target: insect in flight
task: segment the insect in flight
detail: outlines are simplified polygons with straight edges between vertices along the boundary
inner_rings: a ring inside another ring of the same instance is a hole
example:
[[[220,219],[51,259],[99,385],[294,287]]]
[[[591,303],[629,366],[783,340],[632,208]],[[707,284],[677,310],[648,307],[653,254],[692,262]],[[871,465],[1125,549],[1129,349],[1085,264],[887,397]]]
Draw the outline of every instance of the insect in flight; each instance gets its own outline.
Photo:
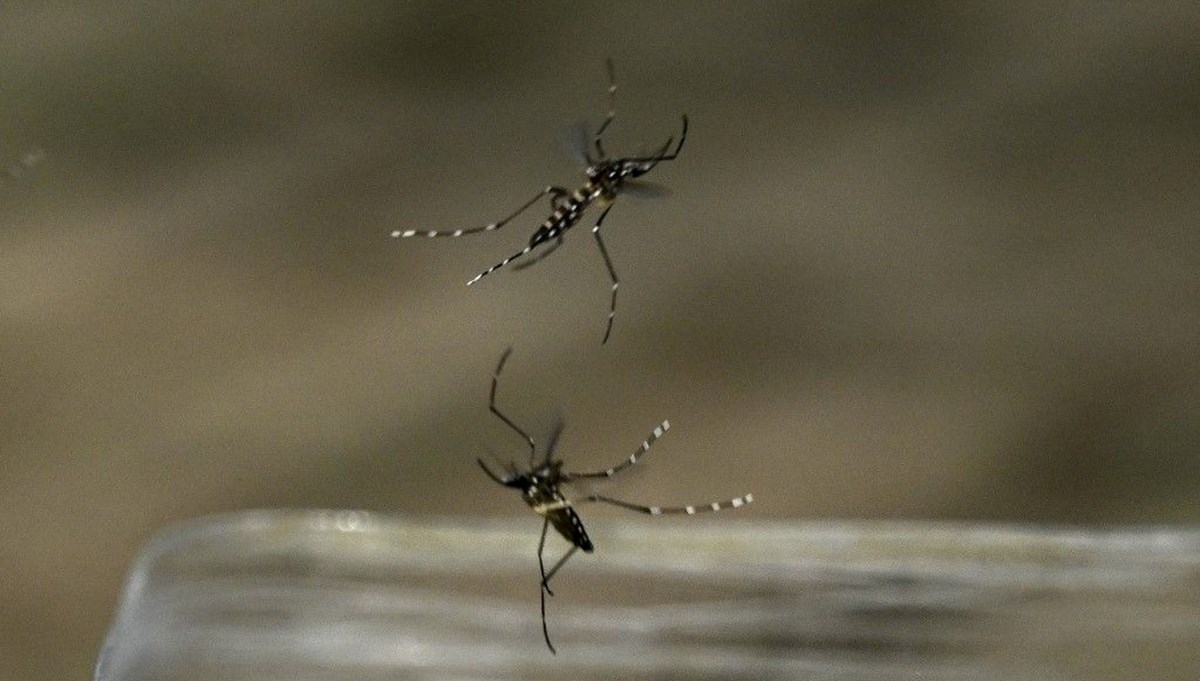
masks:
[[[754,501],[750,494],[724,501],[693,505],[664,507],[640,505],[597,494],[590,494],[572,499],[565,495],[563,485],[582,479],[610,479],[636,463],[669,428],[669,421],[663,420],[627,459],[606,470],[588,473],[576,473],[563,470],[563,461],[553,457],[563,426],[561,420],[550,436],[542,459],[538,461],[534,439],[495,406],[498,379],[511,352],[510,348],[503,353],[493,374],[488,409],[524,440],[530,449],[528,469],[520,470],[513,464],[507,464],[505,475],[496,474],[482,459],[477,459],[478,464],[491,479],[500,485],[520,490],[524,501],[544,519],[538,546],[538,559],[540,575],[541,622],[545,641],[551,652],[556,653],[548,633],[546,618],[546,595],[554,595],[549,585],[550,580],[576,551],[593,552],[594,546],[574,506],[592,502],[603,503],[654,516],[673,514],[694,514],[741,507]],[[551,526],[572,545],[548,571],[545,566],[544,552],[548,530]]]
[[[678,142],[670,152],[674,138],[669,138],[653,155],[609,158],[601,138],[615,118],[615,76],[612,62],[610,58],[606,63],[609,79],[609,110],[605,119],[592,136],[589,148],[586,131],[581,129],[574,145],[585,166],[586,183],[572,191],[559,186],[548,186],[502,220],[480,227],[447,231],[395,230],[390,235],[397,238],[420,237],[456,237],[501,229],[544,196],[549,196],[551,214],[531,237],[523,249],[483,271],[466,283],[469,285],[546,245],[545,249],[529,261],[515,265],[514,270],[536,263],[562,245],[564,233],[580,222],[587,209],[594,205],[603,209],[591,230],[611,278],[611,301],[605,334],[602,342],[606,343],[611,333],[615,314],[619,280],[600,232],[602,224],[619,193],[648,195],[663,194],[664,190],[656,185],[641,182],[635,179],[649,172],[660,162],[674,160],[681,151],[688,132],[688,119],[685,113],[681,116],[682,128]]]

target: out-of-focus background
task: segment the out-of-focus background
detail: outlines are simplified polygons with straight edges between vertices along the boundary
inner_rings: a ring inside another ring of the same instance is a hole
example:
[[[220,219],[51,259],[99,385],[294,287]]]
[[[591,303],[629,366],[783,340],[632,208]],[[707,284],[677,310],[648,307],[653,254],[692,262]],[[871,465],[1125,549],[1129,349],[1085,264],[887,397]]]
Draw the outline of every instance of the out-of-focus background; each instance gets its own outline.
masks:
[[[476,455],[522,459],[523,444],[486,412],[489,375],[504,347],[515,347],[499,390],[503,409],[542,440],[559,413],[569,422],[560,449],[574,468],[599,468],[623,459],[663,417],[674,425],[643,470],[611,489],[617,497],[680,504],[754,491],[759,501],[742,518],[938,518],[1058,524],[1196,523],[1200,464],[1200,7],[1193,2],[1131,3],[945,2],[491,4],[302,1],[253,9],[239,2],[6,2],[0,5],[0,162],[17,171],[0,186],[0,679],[86,678],[136,548],[164,524],[214,511],[277,506],[355,508],[414,514],[511,515],[536,537],[537,521],[475,468]],[[618,113],[606,146],[625,155],[658,147],[688,113],[693,129],[680,159],[653,172],[674,194],[663,200],[620,199],[605,222],[607,243],[623,284],[612,341],[600,345],[610,286],[586,221],[554,256],[523,272],[501,271],[468,290],[466,279],[522,246],[544,215],[541,203],[505,230],[458,240],[390,240],[392,229],[466,229],[499,219],[547,184],[576,185],[580,169],[562,141],[573,122],[602,120],[609,55],[617,65]]]

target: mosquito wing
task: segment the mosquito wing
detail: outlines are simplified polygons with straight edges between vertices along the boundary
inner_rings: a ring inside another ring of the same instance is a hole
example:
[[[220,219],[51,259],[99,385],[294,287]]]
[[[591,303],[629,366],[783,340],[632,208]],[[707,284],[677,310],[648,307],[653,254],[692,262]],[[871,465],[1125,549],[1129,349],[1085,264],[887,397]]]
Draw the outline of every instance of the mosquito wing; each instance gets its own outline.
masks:
[[[657,183],[632,179],[622,182],[618,193],[641,199],[650,199],[663,198],[671,195],[671,190],[667,187]]]
[[[583,120],[579,122],[567,129],[564,134],[564,140],[567,147],[571,154],[580,164],[587,165],[591,165],[592,161],[590,157],[590,137],[587,124]]]

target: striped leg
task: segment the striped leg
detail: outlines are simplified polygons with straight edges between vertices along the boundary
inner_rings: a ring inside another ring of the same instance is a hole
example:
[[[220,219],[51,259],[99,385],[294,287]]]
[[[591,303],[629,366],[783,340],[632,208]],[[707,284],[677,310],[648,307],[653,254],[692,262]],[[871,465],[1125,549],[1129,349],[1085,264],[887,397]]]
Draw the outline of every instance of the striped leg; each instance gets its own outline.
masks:
[[[601,214],[592,230],[610,276],[612,283],[610,309],[605,333],[602,343],[606,343],[611,333],[615,314],[619,281],[609,255],[600,234],[600,229],[603,221],[613,206],[609,205]]]
[[[508,257],[496,264],[481,272],[467,282],[467,286],[471,286],[486,276],[506,266],[510,263],[530,253],[536,246],[529,245],[519,252]]]
[[[615,81],[615,74],[612,59],[606,59],[606,64],[609,80],[608,94],[609,96],[609,110],[605,120],[599,127],[593,137],[593,143],[601,161],[608,157],[602,146],[602,136],[615,117],[615,95],[617,87]]]
[[[698,513],[713,512],[728,508],[738,508],[753,502],[753,494],[748,494],[743,496],[720,502],[711,502],[706,504],[669,507],[646,506],[634,504],[616,499],[599,495],[589,495],[578,500],[573,503],[594,502],[605,503],[627,509],[654,516],[672,514],[681,514],[694,515]]]
[[[512,266],[514,270],[522,270],[535,264],[536,264],[548,256],[563,244],[563,237],[560,235],[553,244],[551,244],[546,250],[529,260]]]
[[[536,446],[531,437],[498,409],[496,405],[496,395],[498,384],[498,379],[508,358],[512,351],[511,347],[506,349],[502,355],[494,372],[490,393],[489,404],[489,410],[525,440],[530,450],[530,467],[534,465]]]
[[[668,430],[670,426],[668,421],[664,419],[641,444],[639,448],[626,460],[615,466],[603,471],[591,473],[567,473],[563,475],[564,480],[569,481],[574,478],[610,478],[636,463],[650,448],[654,442]]]
[[[429,237],[457,237],[481,232],[498,230],[529,208],[544,196],[550,195],[552,207],[555,200],[570,193],[566,189],[555,186],[548,186],[510,215],[498,222],[490,223],[482,227],[444,231],[396,230],[390,233],[392,238],[407,238],[416,236]]]

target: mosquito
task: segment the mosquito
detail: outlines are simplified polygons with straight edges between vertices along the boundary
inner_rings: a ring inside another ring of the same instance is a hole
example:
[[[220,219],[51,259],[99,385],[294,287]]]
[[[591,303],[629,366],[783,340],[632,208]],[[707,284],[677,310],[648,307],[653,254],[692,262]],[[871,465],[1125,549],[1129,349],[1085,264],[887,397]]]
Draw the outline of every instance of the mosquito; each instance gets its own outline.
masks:
[[[611,280],[611,302],[603,344],[610,338],[615,316],[619,279],[600,232],[602,224],[618,194],[662,195],[665,189],[653,184],[642,182],[635,179],[651,171],[659,162],[675,160],[684,145],[688,130],[687,114],[681,114],[682,128],[677,145],[672,135],[653,155],[609,158],[601,139],[615,117],[615,94],[617,89],[613,64],[610,58],[606,63],[609,81],[609,109],[605,119],[592,136],[589,148],[586,130],[581,128],[573,146],[585,165],[586,182],[574,191],[552,185],[546,187],[508,216],[499,221],[480,227],[447,231],[395,230],[390,235],[396,238],[421,237],[456,237],[501,229],[541,199],[548,196],[551,213],[531,237],[523,249],[481,272],[466,283],[469,287],[486,276],[526,256],[545,244],[549,245],[531,260],[513,267],[517,269],[538,262],[562,245],[565,232],[578,224],[587,210],[594,205],[603,209],[591,230],[598,246]]]
[[[528,469],[521,470],[511,463],[505,465],[506,475],[497,474],[481,459],[476,460],[487,476],[500,485],[520,490],[523,499],[543,520],[537,553],[540,575],[541,623],[545,642],[552,653],[557,654],[550,638],[546,618],[546,595],[554,596],[549,584],[550,580],[579,549],[591,554],[595,547],[574,507],[584,503],[598,502],[654,516],[673,514],[696,514],[743,506],[753,501],[753,495],[749,494],[724,501],[694,505],[665,507],[641,505],[597,494],[590,494],[572,499],[564,493],[563,486],[580,479],[611,479],[636,463],[671,426],[667,420],[661,421],[629,457],[617,465],[598,472],[578,473],[563,471],[563,460],[554,458],[555,449],[564,424],[560,419],[549,439],[543,456],[539,461],[535,441],[496,406],[496,397],[499,377],[512,350],[508,348],[504,351],[493,374],[488,409],[525,441],[530,450]],[[572,545],[569,549],[547,572],[545,565],[544,552],[548,530],[551,526]]]

